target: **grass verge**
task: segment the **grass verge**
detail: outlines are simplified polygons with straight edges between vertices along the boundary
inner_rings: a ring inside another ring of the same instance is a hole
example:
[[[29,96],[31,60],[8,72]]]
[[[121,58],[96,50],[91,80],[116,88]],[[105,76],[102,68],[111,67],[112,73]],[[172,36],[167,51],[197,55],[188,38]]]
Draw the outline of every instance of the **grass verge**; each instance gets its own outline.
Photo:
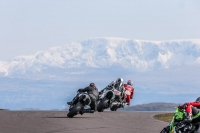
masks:
[[[153,117],[159,120],[167,122],[171,122],[171,121],[173,117],[174,113],[165,113],[167,114],[162,114],[156,115]]]

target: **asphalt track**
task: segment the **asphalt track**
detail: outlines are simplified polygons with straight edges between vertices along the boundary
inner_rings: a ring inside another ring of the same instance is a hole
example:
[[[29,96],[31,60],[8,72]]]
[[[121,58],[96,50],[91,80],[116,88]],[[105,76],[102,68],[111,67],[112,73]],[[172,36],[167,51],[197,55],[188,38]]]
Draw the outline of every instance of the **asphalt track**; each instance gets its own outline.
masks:
[[[100,112],[96,112],[92,114],[88,114],[78,115],[73,118],[67,118],[67,111],[8,111],[2,110],[4,111],[0,111],[0,133],[159,133],[163,127],[167,125],[168,123],[157,120],[152,117],[157,114],[161,114],[161,112],[127,112],[119,111],[115,112],[107,111],[99,113]]]

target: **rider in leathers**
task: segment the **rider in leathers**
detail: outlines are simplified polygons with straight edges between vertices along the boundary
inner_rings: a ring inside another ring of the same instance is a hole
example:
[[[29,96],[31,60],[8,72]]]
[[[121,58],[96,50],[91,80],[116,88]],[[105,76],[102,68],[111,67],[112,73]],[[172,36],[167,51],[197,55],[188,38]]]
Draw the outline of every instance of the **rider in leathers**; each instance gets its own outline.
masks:
[[[199,97],[195,100],[197,101],[192,102],[188,102],[184,104],[180,105],[179,104],[179,108],[183,108],[182,109],[184,108],[187,114],[184,120],[184,121],[189,122],[191,122],[192,118],[191,118],[193,113],[193,115],[194,115],[198,113],[198,109],[196,108],[200,108],[200,97]]]
[[[88,110],[84,110],[83,114],[85,112],[96,111],[97,109],[97,102],[99,93],[97,88],[95,84],[93,83],[89,83],[91,84],[83,89],[79,89],[78,92],[87,92],[90,97],[91,101],[90,107],[92,108],[90,110],[86,109]],[[68,102],[69,105],[76,104],[78,100],[78,99],[77,95],[72,101],[73,102]]]
[[[134,92],[133,81],[132,80],[128,80],[127,84],[124,84],[124,87],[128,93],[126,93],[126,101],[127,105],[130,105],[130,101],[133,97],[134,96]]]

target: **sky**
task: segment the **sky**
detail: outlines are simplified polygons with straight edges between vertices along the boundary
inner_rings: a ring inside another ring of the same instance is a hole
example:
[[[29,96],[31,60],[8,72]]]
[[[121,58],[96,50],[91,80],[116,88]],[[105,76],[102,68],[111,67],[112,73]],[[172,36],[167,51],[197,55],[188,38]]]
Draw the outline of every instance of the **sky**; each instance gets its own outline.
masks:
[[[33,54],[37,51],[45,50],[51,47],[64,45],[72,42],[79,41],[93,37],[115,37],[132,39],[147,40],[197,39],[200,39],[200,0],[128,0],[124,1],[118,0],[103,0],[99,1],[89,0],[77,0],[75,1],[67,0],[0,0],[0,1],[0,61],[11,61],[16,56]]]

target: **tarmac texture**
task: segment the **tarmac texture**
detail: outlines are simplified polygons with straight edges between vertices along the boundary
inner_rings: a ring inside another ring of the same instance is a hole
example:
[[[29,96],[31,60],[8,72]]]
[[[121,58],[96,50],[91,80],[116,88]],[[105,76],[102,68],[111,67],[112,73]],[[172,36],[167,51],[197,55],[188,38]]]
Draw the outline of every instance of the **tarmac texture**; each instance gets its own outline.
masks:
[[[97,112],[90,114],[77,115],[73,118],[67,118],[67,111],[12,111],[0,110],[0,133],[159,133],[164,127],[168,125],[168,123],[161,121],[157,120],[152,116],[163,113],[164,112],[131,112],[119,111],[113,112],[109,111],[101,112]]]

